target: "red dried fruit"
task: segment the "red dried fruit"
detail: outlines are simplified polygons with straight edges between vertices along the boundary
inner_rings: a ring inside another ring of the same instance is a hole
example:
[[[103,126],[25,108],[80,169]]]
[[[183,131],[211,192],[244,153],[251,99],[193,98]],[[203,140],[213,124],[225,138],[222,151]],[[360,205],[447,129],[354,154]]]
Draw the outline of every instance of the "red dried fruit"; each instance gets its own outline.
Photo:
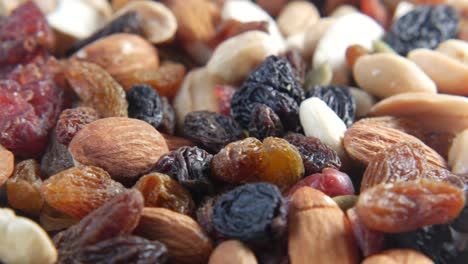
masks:
[[[426,225],[443,224],[455,219],[457,215],[461,212],[465,202],[464,190],[445,182],[437,182],[424,179],[420,181],[397,182],[390,184],[380,184],[373,187],[360,194],[356,207],[358,215],[367,227],[371,229],[389,233],[397,233],[410,231]]]
[[[186,189],[169,176],[161,173],[151,173],[140,178],[134,187],[142,193],[145,201],[145,207],[162,207],[184,214],[190,214],[194,208],[194,204],[190,194]]]
[[[39,163],[36,160],[30,159],[22,161],[16,165],[14,173],[7,181],[6,186],[8,202],[11,207],[21,210],[31,215],[38,216],[40,213],[44,204],[44,200],[39,190],[42,183]]]
[[[61,172],[51,177],[44,182],[41,187],[41,192],[47,203],[51,206],[67,214],[79,219],[84,217],[91,212],[126,189],[121,184],[111,179],[110,175],[101,168],[90,166],[77,166]]]
[[[96,64],[82,61],[73,60],[69,60],[64,67],[65,76],[75,92],[82,101],[84,105],[95,109],[98,113],[100,117],[127,117],[128,115],[127,109],[128,105],[125,95],[125,91],[106,71]]]
[[[389,17],[389,12],[387,8],[381,1],[382,0],[361,0],[360,3],[361,11],[372,18],[385,28],[388,28],[390,20]]]
[[[217,99],[220,113],[226,116],[230,116],[230,104],[232,97],[237,89],[235,87],[227,85],[216,85],[214,89],[215,98]]]
[[[372,230],[366,227],[359,217],[357,213],[355,208],[351,208],[346,211],[347,217],[351,224],[352,229],[357,242],[362,252],[364,257],[375,254],[381,252],[384,248],[384,234],[378,231]]]
[[[56,129],[57,140],[58,142],[67,146],[73,138],[83,127],[99,118],[97,113],[94,109],[87,107],[79,107],[71,109],[67,109],[62,112],[57,122]]]
[[[347,66],[351,69],[353,69],[355,63],[358,59],[360,57],[364,55],[369,54],[369,51],[362,46],[357,44],[356,44],[349,46],[346,50],[346,62]]]

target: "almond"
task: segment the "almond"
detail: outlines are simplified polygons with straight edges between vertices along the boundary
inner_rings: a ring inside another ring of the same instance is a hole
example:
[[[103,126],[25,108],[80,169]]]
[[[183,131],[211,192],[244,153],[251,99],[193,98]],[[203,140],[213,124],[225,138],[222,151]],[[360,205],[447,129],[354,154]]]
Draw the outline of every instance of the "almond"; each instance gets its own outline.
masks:
[[[319,191],[309,187],[303,187],[295,192],[291,198],[289,218],[289,235],[288,246],[291,263],[297,264],[314,263],[338,263],[342,264],[351,263],[358,263],[358,249],[353,236],[353,232],[350,224],[344,213],[332,199]]]
[[[135,119],[119,117],[112,117],[98,120],[91,123],[86,126],[74,137],[69,146],[69,150],[76,162],[86,165],[101,167],[108,172],[115,179],[121,180],[131,178],[148,172],[158,160],[161,155],[169,151],[166,143],[163,137],[154,127],[143,121]]]
[[[198,223],[188,216],[163,208],[150,208],[148,207],[143,209],[139,224],[135,231],[136,234],[151,240],[157,240],[166,245],[171,262],[176,263],[207,263],[209,257],[213,248],[211,240]]]
[[[391,249],[393,250],[388,250],[372,256],[366,258],[361,264],[435,264],[431,259],[419,252],[414,250],[408,249]]]
[[[214,250],[210,257],[208,264],[258,264],[257,260],[253,252],[246,246],[242,242],[235,240],[230,240],[222,243]]]
[[[0,186],[2,186],[12,174],[14,170],[14,157],[13,153],[6,149],[1,145],[0,146]]]

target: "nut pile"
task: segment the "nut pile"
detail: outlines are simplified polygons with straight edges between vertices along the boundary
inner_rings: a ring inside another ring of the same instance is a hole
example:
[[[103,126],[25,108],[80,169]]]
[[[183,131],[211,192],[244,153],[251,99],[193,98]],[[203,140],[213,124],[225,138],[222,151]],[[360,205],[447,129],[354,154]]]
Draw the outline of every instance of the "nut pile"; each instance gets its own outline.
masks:
[[[371,264],[468,263],[468,101],[468,5],[465,0],[271,0],[267,1],[227,0],[0,0],[0,263],[186,263],[299,264],[316,263]]]

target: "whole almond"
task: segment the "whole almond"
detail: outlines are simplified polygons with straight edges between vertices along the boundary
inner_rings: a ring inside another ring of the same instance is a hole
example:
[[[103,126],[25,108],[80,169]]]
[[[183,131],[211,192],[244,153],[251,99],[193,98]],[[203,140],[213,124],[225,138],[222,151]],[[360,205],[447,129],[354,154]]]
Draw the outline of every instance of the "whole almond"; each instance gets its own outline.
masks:
[[[91,123],[86,126],[74,137],[69,146],[69,149],[75,161],[82,164],[100,167],[107,171],[115,179],[120,180],[132,178],[136,176],[141,175],[149,171],[163,154],[169,151],[166,143],[163,137],[154,127],[143,121],[135,119],[119,117],[112,117],[98,120]]]
[[[13,153],[8,150],[1,145],[0,146],[0,186],[2,186],[8,179],[12,174],[14,170],[14,157]]]
[[[309,187],[303,187],[295,192],[291,198],[289,218],[289,234],[288,247],[291,263],[297,264],[314,263],[339,263],[343,264],[352,263],[358,263],[358,250],[350,224],[344,213],[332,199],[319,191]]]
[[[393,249],[389,250],[367,257],[361,264],[435,264],[431,259],[419,252],[414,250],[408,249]]]
[[[208,264],[258,264],[257,260],[253,252],[246,246],[242,242],[235,240],[229,240],[220,244],[212,253],[209,260]]]
[[[213,248],[211,240],[198,223],[188,216],[163,208],[150,208],[148,207],[143,209],[139,224],[135,231],[136,234],[151,240],[157,240],[166,245],[171,262],[176,263],[207,263]]]

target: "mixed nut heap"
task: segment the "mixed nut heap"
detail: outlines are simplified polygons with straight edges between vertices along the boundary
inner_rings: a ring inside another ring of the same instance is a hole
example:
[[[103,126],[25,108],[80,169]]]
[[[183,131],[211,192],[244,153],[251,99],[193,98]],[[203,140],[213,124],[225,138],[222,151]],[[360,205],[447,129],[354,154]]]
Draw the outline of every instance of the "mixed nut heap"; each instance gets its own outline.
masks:
[[[14,263],[279,263],[361,263],[368,264],[391,263],[468,263],[468,134],[468,23],[468,6],[466,0],[316,0],[312,1],[170,0],[74,0],[0,0],[0,206],[0,263]]]

